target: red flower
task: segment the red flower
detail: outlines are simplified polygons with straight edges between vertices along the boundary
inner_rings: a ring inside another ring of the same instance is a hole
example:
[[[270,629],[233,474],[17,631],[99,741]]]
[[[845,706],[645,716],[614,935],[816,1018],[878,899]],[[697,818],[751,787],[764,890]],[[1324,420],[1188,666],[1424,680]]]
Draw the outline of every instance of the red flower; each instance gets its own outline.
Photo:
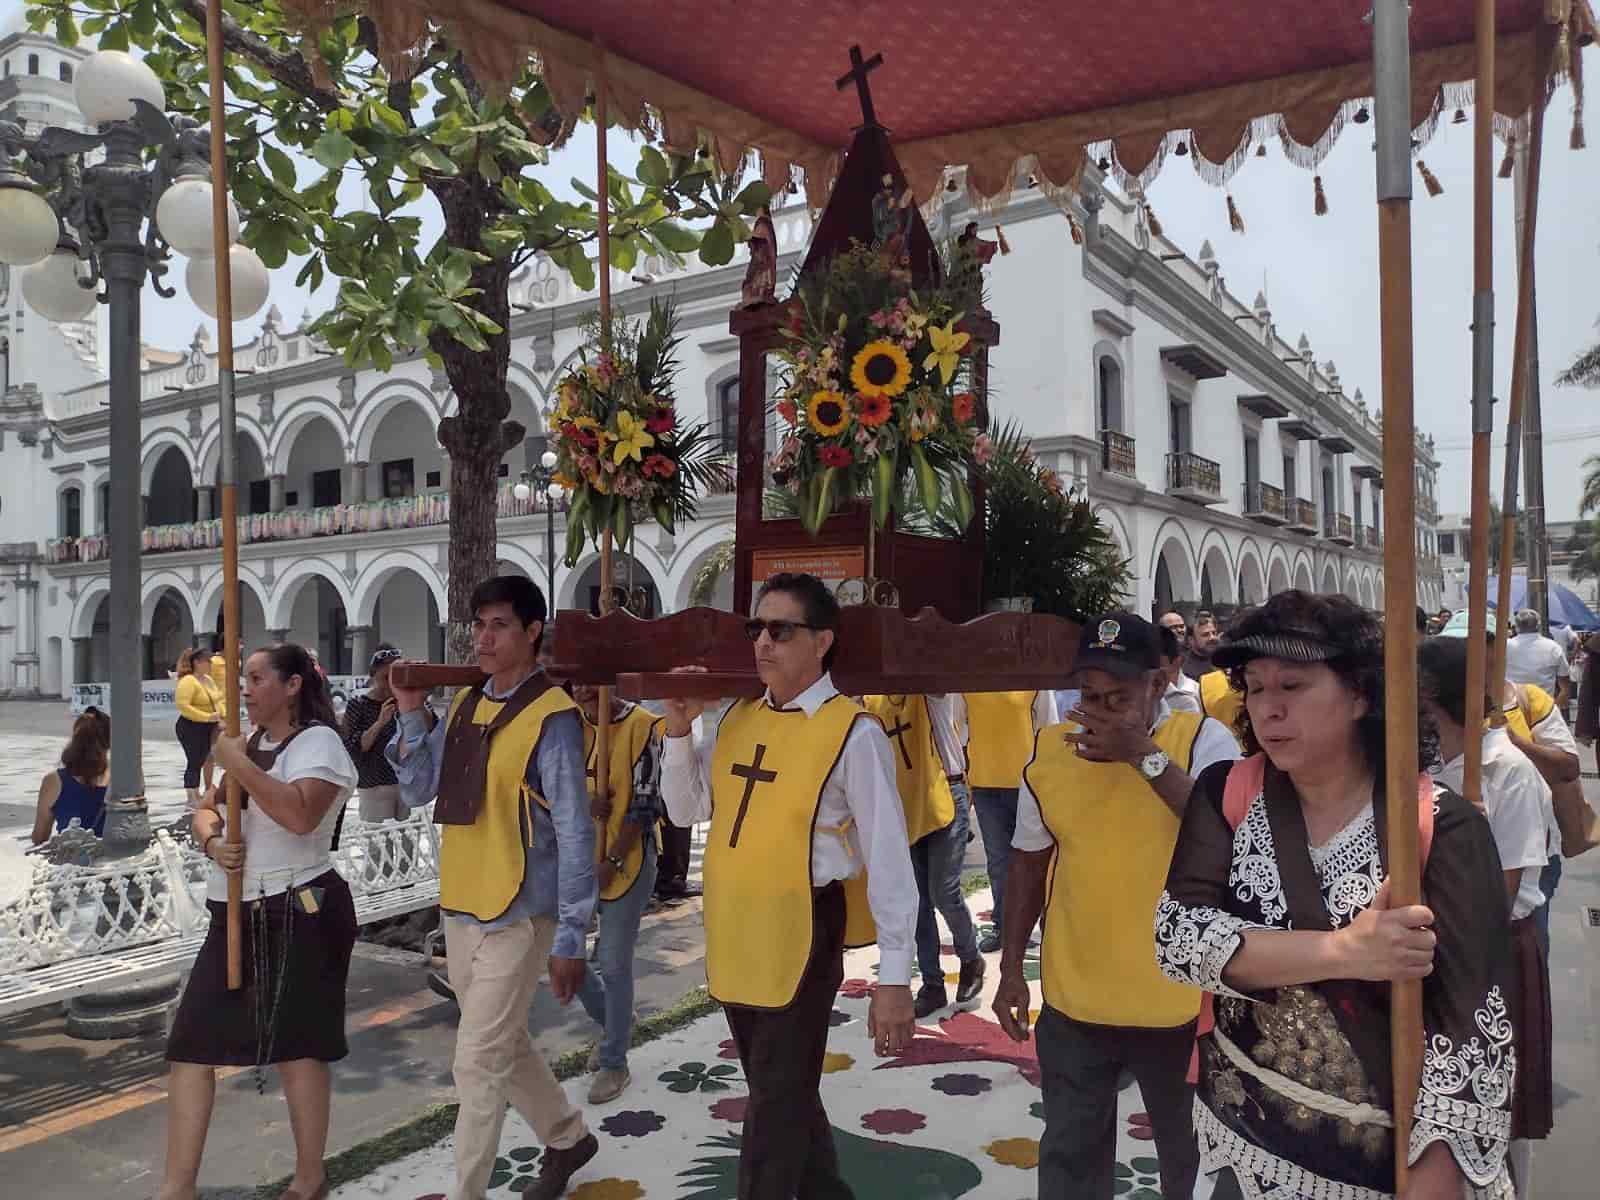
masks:
[[[883,425],[891,417],[891,404],[887,396],[880,393],[856,395],[855,400],[858,419],[862,425],[871,428]]]
[[[819,450],[818,454],[819,460],[824,467],[833,468],[842,468],[849,467],[853,461],[853,457],[849,451],[843,447],[833,444],[825,444]]]
[[[561,432],[563,438],[573,441],[592,450],[598,446],[598,435],[593,431],[585,429],[574,424],[570,423],[562,427]]]
[[[664,479],[669,478],[676,472],[676,464],[669,458],[660,454],[651,454],[644,459],[641,469],[644,477],[659,477]]]
[[[971,392],[963,392],[955,395],[952,400],[952,414],[957,424],[967,424],[972,420],[975,414],[976,404],[975,398]]]
[[[654,434],[660,434],[672,431],[675,427],[676,421],[675,411],[671,408],[664,408],[657,411],[655,415],[647,418],[645,424],[648,431]]]

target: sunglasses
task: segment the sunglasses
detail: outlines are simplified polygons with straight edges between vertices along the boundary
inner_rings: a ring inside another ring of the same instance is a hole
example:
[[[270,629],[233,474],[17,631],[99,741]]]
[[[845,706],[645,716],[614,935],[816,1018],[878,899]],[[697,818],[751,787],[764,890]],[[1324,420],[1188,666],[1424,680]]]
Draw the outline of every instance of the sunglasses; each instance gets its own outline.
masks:
[[[758,641],[763,632],[767,633],[771,640],[778,643],[788,642],[799,629],[815,630],[819,627],[807,623],[784,620],[773,620],[749,619],[744,626],[744,631],[747,638],[752,642]]]

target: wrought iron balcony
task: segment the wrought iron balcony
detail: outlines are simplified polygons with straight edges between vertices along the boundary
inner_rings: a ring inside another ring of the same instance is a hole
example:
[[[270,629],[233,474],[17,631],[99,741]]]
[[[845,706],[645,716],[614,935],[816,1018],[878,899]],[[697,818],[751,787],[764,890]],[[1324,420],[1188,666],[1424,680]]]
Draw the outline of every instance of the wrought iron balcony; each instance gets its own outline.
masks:
[[[1272,485],[1258,482],[1244,484],[1243,516],[1269,526],[1283,526],[1288,520],[1285,498],[1281,489]]]
[[[1317,506],[1309,500],[1295,499],[1286,503],[1290,517],[1289,530],[1313,535],[1319,531]]]
[[[1222,499],[1220,464],[1189,452],[1177,452],[1167,454],[1167,493],[1175,497],[1207,505],[1220,503]]]
[[[1357,529],[1357,545],[1361,548],[1367,550],[1381,550],[1382,540],[1380,530],[1371,526],[1362,526]]]
[[[1104,470],[1132,478],[1136,477],[1135,438],[1110,429],[1101,431],[1101,441],[1103,450],[1102,465]]]
[[[1354,544],[1354,532],[1351,518],[1343,514],[1329,514],[1324,518],[1323,532],[1324,537],[1338,544],[1349,546]]]

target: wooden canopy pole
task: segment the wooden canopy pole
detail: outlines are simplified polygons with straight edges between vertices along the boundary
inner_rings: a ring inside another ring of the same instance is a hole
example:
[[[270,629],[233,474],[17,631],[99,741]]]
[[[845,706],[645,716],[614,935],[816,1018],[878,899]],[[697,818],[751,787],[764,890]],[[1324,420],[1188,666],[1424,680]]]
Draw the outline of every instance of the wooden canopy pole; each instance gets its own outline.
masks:
[[[609,231],[609,179],[607,149],[608,102],[606,88],[604,51],[602,47],[596,75],[595,114],[597,149],[597,211],[599,310],[602,352],[610,353],[612,349],[611,328],[612,318]],[[600,821],[596,838],[596,864],[604,862],[609,853],[606,821],[610,815],[609,761],[613,688],[606,684],[598,689],[595,753],[595,787],[591,810]],[[613,562],[613,533],[609,525],[602,531],[600,551],[600,611],[602,616],[612,610]],[[625,497],[615,494],[613,503],[626,503]]]
[[[1534,256],[1542,159],[1542,143],[1550,66],[1555,45],[1556,27],[1545,25],[1541,27],[1535,55],[1535,78],[1524,164],[1526,172],[1525,207],[1518,258],[1517,306],[1513,344],[1502,501],[1496,626],[1492,660],[1488,676],[1488,693],[1498,699],[1504,691],[1507,640],[1506,625],[1510,616],[1512,564],[1517,511],[1523,411],[1530,382],[1529,367],[1534,298]]]
[[[1474,126],[1474,284],[1472,330],[1473,363],[1471,425],[1470,548],[1468,558],[1468,630],[1463,793],[1467,800],[1482,808],[1481,745],[1484,721],[1488,648],[1485,640],[1489,537],[1488,496],[1493,418],[1493,337],[1494,315],[1493,270],[1493,134],[1495,70],[1494,0],[1476,0],[1476,68]]]
[[[227,737],[238,737],[240,730],[239,646],[240,620],[238,565],[236,415],[235,411],[228,188],[224,95],[225,84],[220,0],[208,0],[206,30],[210,95],[210,150],[213,210],[212,217],[218,335],[220,446],[219,475],[222,530],[223,590],[223,625]],[[227,874],[227,983],[230,990],[242,988],[242,873]],[[242,844],[241,796],[238,783],[231,772],[224,776],[226,816],[224,844]]]
[[[1409,5],[1406,0],[1374,0],[1373,22],[1380,298],[1384,477],[1393,483],[1384,490],[1385,565],[1386,793],[1389,882],[1394,906],[1418,903],[1421,875],[1417,807],[1417,673],[1415,611],[1416,572],[1415,541],[1411,215]],[[1423,1051],[1421,980],[1391,983],[1391,1051],[1394,1079],[1393,1111],[1396,1195],[1404,1195],[1408,1170],[1407,1155]]]

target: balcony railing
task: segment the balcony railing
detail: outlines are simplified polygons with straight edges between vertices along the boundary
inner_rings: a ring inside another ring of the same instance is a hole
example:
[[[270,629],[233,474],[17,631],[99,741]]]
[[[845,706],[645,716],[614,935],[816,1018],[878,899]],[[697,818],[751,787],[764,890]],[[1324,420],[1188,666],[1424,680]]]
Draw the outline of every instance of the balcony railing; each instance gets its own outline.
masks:
[[[1325,517],[1323,527],[1323,533],[1325,537],[1337,543],[1345,545],[1351,545],[1355,542],[1352,519],[1344,514],[1330,514]]]
[[[246,544],[440,525],[449,523],[449,497],[444,492],[426,495],[273,513],[253,514],[238,518],[239,544]],[[142,550],[147,554],[213,549],[222,546],[222,522],[218,519],[144,528]],[[50,562],[95,562],[107,558],[110,550],[104,534],[73,539],[57,539],[46,547]],[[508,483],[497,490],[497,517],[504,518],[524,517],[543,511],[549,502],[536,491],[526,500],[517,500]],[[556,503],[556,511],[566,511],[565,500]]]
[[[1268,525],[1284,525],[1288,519],[1284,495],[1281,489],[1272,485],[1257,482],[1244,484],[1244,495],[1243,516]]]
[[[1368,550],[1380,550],[1382,546],[1382,540],[1380,530],[1370,526],[1364,526],[1357,529],[1357,544],[1360,548]]]
[[[1290,529],[1306,533],[1314,533],[1318,532],[1317,507],[1312,501],[1294,498],[1290,512]]]
[[[1136,477],[1135,438],[1110,429],[1101,431],[1101,440],[1103,449],[1102,466],[1104,470],[1116,473],[1131,478]]]
[[[1168,494],[1203,503],[1215,503],[1221,500],[1220,464],[1189,452],[1168,453],[1166,460]]]

